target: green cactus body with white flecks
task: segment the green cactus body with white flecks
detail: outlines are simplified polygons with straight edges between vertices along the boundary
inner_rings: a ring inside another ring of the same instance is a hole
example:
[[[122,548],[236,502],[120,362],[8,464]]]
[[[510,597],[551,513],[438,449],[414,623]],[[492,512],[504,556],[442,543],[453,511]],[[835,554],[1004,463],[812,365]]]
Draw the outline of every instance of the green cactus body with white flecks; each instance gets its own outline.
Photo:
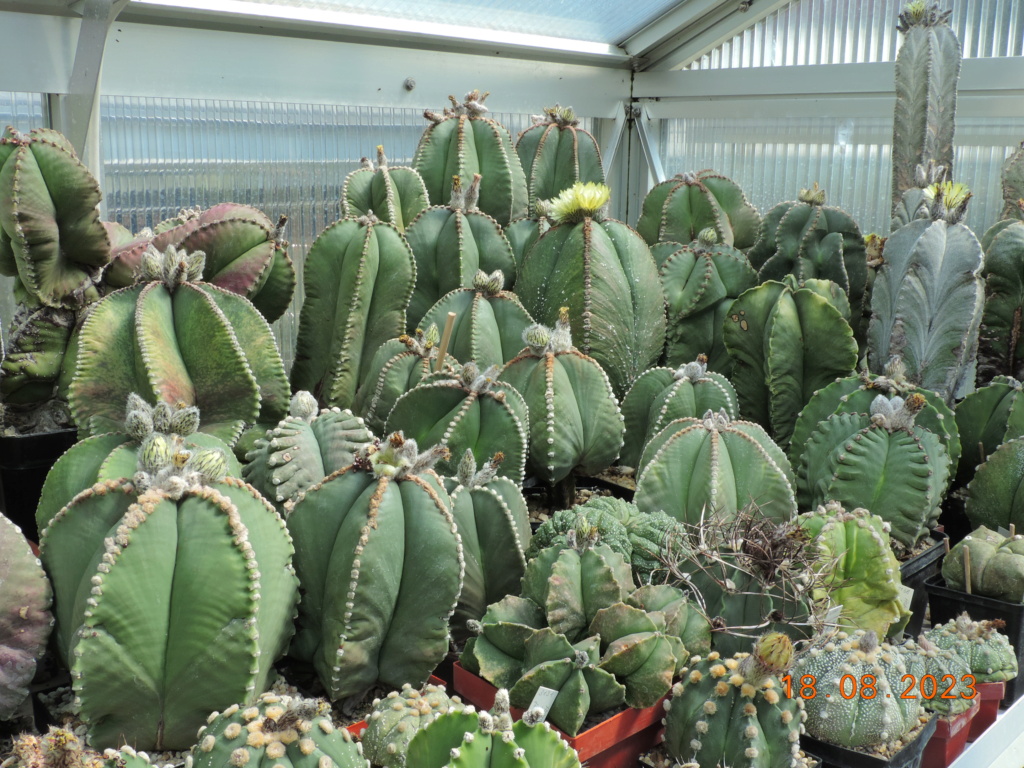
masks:
[[[982,525],[951,548],[942,562],[942,575],[946,585],[952,589],[967,592],[967,560],[970,559],[970,592],[1011,603],[1024,603],[1024,535],[1005,536]]]
[[[922,635],[917,641],[907,640],[897,647],[903,653],[908,673],[922,695],[922,704],[926,710],[945,717],[953,717],[962,713],[974,706],[977,693],[970,681],[970,669],[966,661],[952,650],[942,649]]]
[[[363,753],[372,765],[382,768],[402,768],[406,766],[409,744],[416,734],[425,728],[439,716],[451,712],[462,712],[465,708],[458,697],[449,698],[443,686],[427,685],[419,690],[405,683],[400,691],[391,691],[382,699],[374,699],[372,712],[367,719],[367,727],[360,736]]]
[[[443,483],[430,467],[447,451],[439,446],[420,454],[416,443],[397,432],[382,442],[369,444],[358,452],[355,462],[308,489],[295,504],[287,522],[295,543],[295,566],[303,591],[297,635],[290,652],[301,659],[312,662],[331,700],[360,696],[376,683],[394,686],[424,683],[448,650],[448,624],[456,606],[464,572],[463,548]]]
[[[346,177],[342,191],[342,209],[344,217],[357,217],[372,214],[382,221],[394,224],[398,230],[403,232],[416,216],[429,206],[427,193],[423,180],[413,168],[389,165],[382,145],[377,145],[377,166],[368,158],[362,158],[360,168],[352,172]]]
[[[924,636],[942,650],[951,650],[967,662],[971,673],[978,683],[1008,681],[1014,680],[1019,672],[1017,654],[1005,635],[998,631],[1004,627],[1003,621],[972,621],[966,612],[956,618],[927,630]]]

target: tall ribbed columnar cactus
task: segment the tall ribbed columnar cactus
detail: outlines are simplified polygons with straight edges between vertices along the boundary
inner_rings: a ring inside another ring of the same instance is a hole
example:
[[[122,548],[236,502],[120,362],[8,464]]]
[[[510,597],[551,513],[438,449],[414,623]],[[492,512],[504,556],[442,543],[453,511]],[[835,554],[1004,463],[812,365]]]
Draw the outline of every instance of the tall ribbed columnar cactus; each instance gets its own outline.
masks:
[[[723,339],[724,322],[732,302],[744,292],[758,284],[757,275],[742,252],[731,246],[719,243],[714,228],[702,229],[695,241],[686,246],[666,241],[652,246],[652,254],[657,262],[667,305],[665,363],[670,366],[681,365],[695,359],[699,355],[707,355],[709,369],[728,374],[732,368],[732,362],[727,353]]]
[[[945,183],[929,187],[931,210],[929,218],[916,219],[897,230],[887,238],[883,252],[884,262],[874,281],[871,301],[872,319],[868,329],[868,361],[873,372],[880,373],[891,357],[897,354],[903,358],[909,380],[917,385],[939,392],[949,402],[973,384],[973,364],[976,358],[984,298],[984,288],[981,276],[983,253],[977,238],[962,222],[971,193],[962,186]]]
[[[827,281],[814,279],[798,284],[791,275],[782,282],[769,281],[742,294],[731,306],[725,319],[724,342],[734,364],[731,380],[738,395],[741,415],[764,426],[783,449],[788,447],[796,418],[815,392],[838,377],[851,375],[857,363],[858,347],[851,327],[843,310],[849,307],[841,290]]]
[[[1022,142],[1005,161],[1001,172],[1004,207],[1001,215],[1001,219],[1024,219],[1024,142]]]
[[[985,297],[978,355],[978,379],[986,382],[999,375],[1024,378],[1024,340],[1021,335],[1024,330],[1024,221],[1008,219],[994,225],[983,237],[984,261],[982,273],[985,289]]]
[[[974,391],[957,404],[955,418],[963,446],[963,457],[958,467],[955,483],[958,487],[966,485],[974,476],[976,469],[1003,443],[1024,435],[1024,400],[1017,402],[1024,388],[1020,382],[1013,378],[997,376],[989,384]]]
[[[140,454],[138,471],[131,480],[107,481],[81,493],[51,521],[41,536],[41,555],[54,584],[57,650],[71,670],[73,687],[95,746],[117,746],[125,740],[141,748],[184,749],[192,744],[210,709],[248,701],[265,688],[275,659],[284,651],[292,634],[297,582],[291,563],[292,545],[282,518],[253,488],[234,478],[216,479],[224,474],[225,456],[217,450],[188,451],[165,435],[152,434]]]
[[[360,696],[376,683],[399,687],[404,683],[423,684],[448,650],[448,621],[456,606],[464,571],[463,547],[441,479],[429,467],[447,451],[435,448],[420,455],[415,442],[395,433],[381,444],[371,444],[360,451],[355,462],[307,490],[295,505],[287,521],[296,545],[295,566],[303,590],[298,632],[290,653],[313,663],[331,699]]]
[[[35,674],[37,661],[43,654],[53,625],[53,617],[49,610],[52,602],[52,592],[49,581],[27,540],[18,527],[5,516],[0,513],[0,645],[0,721],[14,720],[29,694],[29,686]]]
[[[711,170],[678,174],[674,177],[653,187],[645,198],[636,230],[650,244],[666,241],[689,243],[696,239],[701,230],[711,226],[716,233],[718,242],[743,250],[754,244],[761,221],[759,212],[747,199],[742,189],[732,180]]]
[[[142,259],[140,283],[115,291],[91,307],[77,335],[78,354],[69,394],[70,408],[82,436],[121,429],[128,395],[135,392],[147,401],[198,406],[203,417],[200,429],[234,445],[244,427],[255,422],[271,426],[285,416],[289,397],[288,384],[273,334],[264,317],[244,297],[201,281],[204,257],[201,251],[187,254],[170,246],[162,254],[151,247]]]
[[[431,204],[442,205],[448,200],[453,175],[470,180],[476,173],[484,176],[479,199],[479,209],[492,217],[503,226],[527,213],[528,197],[525,174],[507,129],[486,115],[489,109],[483,103],[489,94],[471,91],[461,103],[453,96],[448,96],[452,105],[440,114],[427,110],[424,115],[430,123],[420,140],[413,161],[413,166],[424,180]]]
[[[529,409],[529,470],[545,482],[552,485],[566,479],[575,468],[586,474],[597,473],[615,462],[622,444],[623,419],[607,376],[597,362],[573,347],[567,313],[564,309],[553,330],[539,325],[532,326],[522,333],[527,347],[500,372],[499,379],[512,385],[523,397]]]
[[[458,176],[452,180],[450,203],[428,208],[415,218],[404,232],[416,260],[416,281],[408,309],[408,327],[412,329],[422,325],[421,321],[434,304],[451,291],[474,286],[475,275],[480,270],[489,273],[498,270],[503,279],[502,289],[511,287],[516,275],[516,263],[510,246],[496,220],[477,208],[481,179],[478,173],[466,188]]]
[[[556,223],[527,253],[514,289],[528,311],[539,323],[554,324],[562,307],[569,307],[573,335],[581,352],[594,357],[607,373],[617,396],[622,396],[637,377],[661,356],[665,331],[664,298],[655,263],[645,242],[626,224],[605,218],[603,211],[610,193],[606,186],[593,184],[576,184],[551,203],[549,214]]]
[[[342,212],[345,217],[357,217],[372,214],[382,221],[394,224],[400,231],[404,231],[411,221],[429,205],[427,193],[423,180],[414,169],[407,167],[390,167],[382,145],[377,145],[377,166],[368,158],[362,158],[360,168],[352,172],[346,177],[342,191]]]
[[[530,215],[538,215],[538,202],[555,197],[578,182],[605,183],[605,177],[597,140],[588,132],[578,127],[579,121],[571,107],[563,108],[557,105],[543,110],[544,114],[533,117],[534,125],[521,133],[516,144],[516,149],[526,175],[529,197]]]
[[[904,192],[915,187],[915,174],[917,166],[933,162],[945,167],[951,181],[952,175],[957,85],[961,62],[961,46],[948,22],[951,11],[940,12],[938,3],[927,0],[912,0],[900,15],[897,29],[904,35],[895,66],[895,83],[896,97],[892,151],[893,178],[892,191],[892,207],[896,209]]]
[[[344,219],[328,227],[312,245],[305,261],[304,272],[305,300],[301,311],[294,363],[291,372],[292,389],[311,391],[321,404],[343,408],[351,407],[358,386],[372,374],[369,364],[379,346],[405,332],[407,308],[415,280],[416,267],[413,255],[404,237],[394,226],[369,216],[356,219]]]

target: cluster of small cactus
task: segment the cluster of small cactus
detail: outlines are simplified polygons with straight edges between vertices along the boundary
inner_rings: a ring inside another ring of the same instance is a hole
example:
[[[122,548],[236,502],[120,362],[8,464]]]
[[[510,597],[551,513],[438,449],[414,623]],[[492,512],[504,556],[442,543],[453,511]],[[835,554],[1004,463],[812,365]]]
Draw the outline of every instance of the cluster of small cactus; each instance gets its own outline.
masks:
[[[66,728],[51,726],[46,733],[40,736],[29,733],[22,734],[14,739],[11,745],[11,754],[0,764],[5,768],[149,768],[153,765],[147,753],[123,744],[119,749],[107,748],[101,753],[88,748],[74,732]]]

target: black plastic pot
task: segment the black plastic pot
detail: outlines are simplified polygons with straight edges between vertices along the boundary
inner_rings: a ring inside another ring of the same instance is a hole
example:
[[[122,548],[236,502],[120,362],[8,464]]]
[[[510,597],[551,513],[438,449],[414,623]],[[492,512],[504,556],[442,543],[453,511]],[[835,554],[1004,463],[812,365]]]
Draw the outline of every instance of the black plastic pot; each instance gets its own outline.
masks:
[[[77,441],[77,429],[67,429],[48,433],[8,436],[0,436],[0,511],[18,525],[29,540],[38,542],[38,532],[35,521],[35,512],[46,475],[56,460]]]
[[[801,748],[807,753],[821,760],[822,768],[916,768],[920,766],[925,747],[935,731],[937,724],[937,718],[933,716],[912,741],[888,760],[817,740],[805,734],[800,737]]]
[[[941,574],[942,560],[946,551],[943,543],[947,536],[944,532],[932,531],[929,536],[935,543],[932,547],[901,564],[900,568],[902,584],[914,590],[910,608],[912,615],[904,632],[915,638],[921,633],[928,604],[928,593],[925,587],[926,581]]]
[[[974,621],[1002,619],[1007,626],[1002,630],[1017,653],[1019,673],[1015,679],[1006,681],[1006,689],[1003,701],[1007,707],[1024,693],[1024,604],[1017,604],[975,594],[970,594],[949,588],[940,575],[929,580],[926,586],[928,591],[932,625],[948,622],[966,611]]]

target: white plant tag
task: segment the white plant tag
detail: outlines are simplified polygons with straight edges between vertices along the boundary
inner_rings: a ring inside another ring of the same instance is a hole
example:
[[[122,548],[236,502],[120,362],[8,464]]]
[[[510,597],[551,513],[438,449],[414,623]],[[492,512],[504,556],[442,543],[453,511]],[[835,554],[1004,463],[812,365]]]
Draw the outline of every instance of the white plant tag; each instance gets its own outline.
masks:
[[[898,584],[898,599],[906,611],[910,612],[912,603],[914,597],[915,591],[914,589],[902,584]]]
[[[550,709],[553,705],[559,693],[555,690],[541,686],[536,693],[528,709],[540,709],[542,713],[542,721],[546,721]]]
[[[1002,536],[1008,538],[1010,537],[1010,533],[1008,528],[1001,526],[997,527],[997,533]]]
[[[832,627],[838,624],[842,612],[843,606],[842,604],[837,604],[829,609],[824,619],[824,622],[827,627]]]

